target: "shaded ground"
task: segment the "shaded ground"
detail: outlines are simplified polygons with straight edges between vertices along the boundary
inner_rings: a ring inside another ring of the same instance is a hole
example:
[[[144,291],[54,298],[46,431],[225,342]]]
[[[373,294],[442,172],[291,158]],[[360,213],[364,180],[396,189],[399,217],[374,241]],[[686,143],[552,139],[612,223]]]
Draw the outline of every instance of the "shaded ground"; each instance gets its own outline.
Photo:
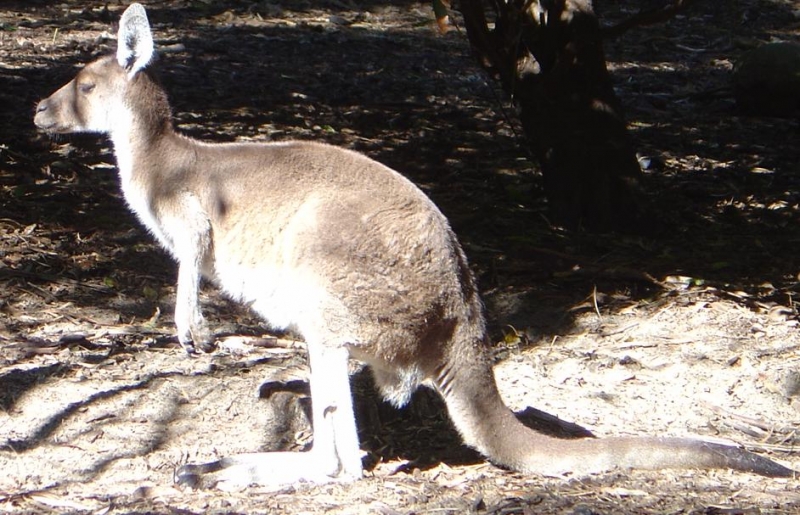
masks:
[[[179,127],[191,134],[210,140],[315,138],[361,150],[403,172],[424,188],[450,218],[467,251],[488,302],[497,348],[497,375],[508,403],[519,411],[531,405],[602,435],[629,434],[699,435],[735,440],[800,469],[795,453],[800,336],[797,326],[800,163],[797,120],[738,117],[727,88],[732,63],[741,52],[771,38],[797,40],[800,23],[792,14],[793,2],[742,0],[708,5],[668,24],[633,32],[608,44],[608,57],[640,148],[657,163],[647,174],[649,190],[672,228],[658,239],[581,236],[548,226],[534,165],[519,156],[512,110],[472,64],[463,34],[435,35],[428,5],[412,2],[350,1],[278,2],[161,0],[147,3]],[[798,483],[724,472],[618,472],[580,481],[520,476],[490,466],[459,445],[435,398],[424,393],[402,414],[379,403],[362,373],[356,379],[359,421],[370,471],[361,483],[265,492],[202,492],[171,487],[175,466],[240,452],[281,447],[301,449],[310,441],[295,380],[304,377],[302,347],[287,336],[277,340],[249,314],[206,290],[206,310],[224,341],[216,354],[187,360],[172,336],[174,267],[123,207],[107,143],[90,136],[52,141],[34,132],[32,106],[74,74],[76,65],[114,48],[113,28],[123,7],[77,0],[65,2],[5,2],[0,10],[0,402],[0,510],[23,512],[186,513],[794,513],[800,506]],[[609,19],[622,17],[629,2],[598,2]]]

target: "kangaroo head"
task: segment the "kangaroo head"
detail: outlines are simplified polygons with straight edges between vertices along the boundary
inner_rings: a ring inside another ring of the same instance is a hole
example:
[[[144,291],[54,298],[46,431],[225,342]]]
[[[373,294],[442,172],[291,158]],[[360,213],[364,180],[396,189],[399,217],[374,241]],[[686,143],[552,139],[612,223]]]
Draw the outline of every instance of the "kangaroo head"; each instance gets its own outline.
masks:
[[[139,3],[129,5],[122,16],[118,33],[118,46],[116,55],[101,58],[85,66],[72,81],[38,104],[34,121],[36,126],[48,132],[57,133],[90,132],[109,133],[129,127],[134,116],[132,112],[133,97],[136,93],[134,86],[142,71],[152,60],[154,53],[153,40],[145,10]]]

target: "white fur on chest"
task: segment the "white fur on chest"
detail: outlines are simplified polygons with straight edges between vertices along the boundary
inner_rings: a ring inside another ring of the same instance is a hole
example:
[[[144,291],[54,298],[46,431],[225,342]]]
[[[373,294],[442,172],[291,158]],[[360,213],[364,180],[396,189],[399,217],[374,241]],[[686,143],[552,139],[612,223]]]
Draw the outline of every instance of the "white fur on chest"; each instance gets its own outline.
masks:
[[[156,217],[146,189],[133,180],[134,162],[132,145],[128,138],[113,138],[115,156],[119,172],[121,187],[126,203],[149,232],[153,234],[162,246],[172,253],[174,253],[171,239],[165,234]]]

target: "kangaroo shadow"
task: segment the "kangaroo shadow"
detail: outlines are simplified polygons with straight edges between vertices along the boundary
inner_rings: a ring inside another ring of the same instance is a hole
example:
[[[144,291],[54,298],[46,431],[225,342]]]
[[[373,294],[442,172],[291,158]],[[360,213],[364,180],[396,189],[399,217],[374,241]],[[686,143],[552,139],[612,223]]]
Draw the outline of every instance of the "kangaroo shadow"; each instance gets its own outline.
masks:
[[[60,363],[55,363],[26,369],[13,369],[1,375],[0,376],[0,409],[4,412],[8,412],[16,405],[17,401],[35,386],[48,378],[59,374],[64,370],[65,366]]]

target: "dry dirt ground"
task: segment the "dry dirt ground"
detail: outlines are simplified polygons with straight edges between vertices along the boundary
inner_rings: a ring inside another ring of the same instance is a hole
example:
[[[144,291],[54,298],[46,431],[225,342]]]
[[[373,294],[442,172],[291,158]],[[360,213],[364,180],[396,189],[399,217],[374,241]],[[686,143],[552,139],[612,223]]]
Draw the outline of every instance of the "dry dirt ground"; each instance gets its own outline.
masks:
[[[744,50],[773,39],[798,40],[797,2],[742,0],[709,3],[668,23],[631,32],[607,44],[609,63],[639,146],[655,165],[646,170],[648,193],[663,215],[667,229],[656,237],[595,236],[565,232],[547,223],[536,166],[524,157],[509,103],[473,64],[463,33],[436,34],[428,3],[370,0],[268,1],[146,0],[161,52],[161,65],[180,129],[209,140],[314,138],[358,149],[407,174],[441,206],[461,238],[484,291],[496,343],[497,377],[508,403],[517,411],[533,406],[601,436],[628,434],[692,435],[736,441],[800,470],[797,443],[800,346],[797,309],[800,179],[797,119],[744,118],[737,114],[728,88],[732,64]],[[203,299],[222,343],[216,353],[189,360],[173,338],[174,267],[123,207],[108,143],[94,136],[51,139],[37,134],[31,122],[34,104],[70,78],[78,65],[114,48],[114,26],[124,6],[115,1],[4,1],[0,7],[0,421],[0,511],[74,513],[407,513],[714,514],[797,513],[800,509],[800,483],[721,471],[617,472],[584,479],[527,477],[495,468],[459,445],[435,396],[421,392],[409,409],[397,412],[378,401],[364,372],[354,379],[367,476],[357,484],[230,492],[185,490],[171,485],[176,466],[245,451],[308,447],[310,434],[304,418],[304,352],[291,335],[274,335],[245,309],[232,306],[207,287]],[[633,2],[597,2],[606,21],[623,18]]]

